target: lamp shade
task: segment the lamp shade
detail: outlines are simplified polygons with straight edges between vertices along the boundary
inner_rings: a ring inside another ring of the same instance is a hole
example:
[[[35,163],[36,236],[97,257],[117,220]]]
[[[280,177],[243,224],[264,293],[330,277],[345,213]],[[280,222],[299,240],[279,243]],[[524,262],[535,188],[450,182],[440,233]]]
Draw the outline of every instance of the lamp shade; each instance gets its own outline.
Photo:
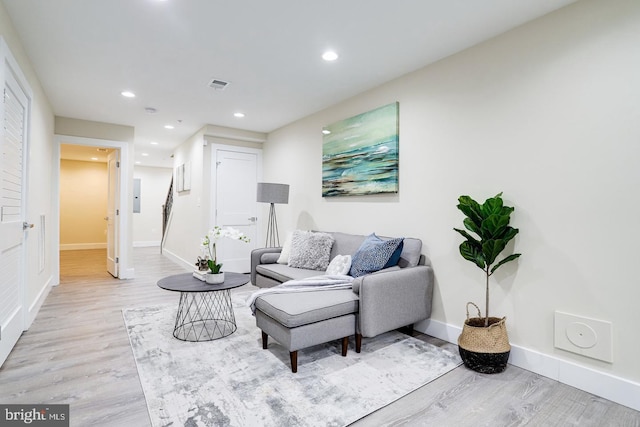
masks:
[[[257,183],[257,202],[286,204],[288,203],[289,189],[289,184],[265,183]]]

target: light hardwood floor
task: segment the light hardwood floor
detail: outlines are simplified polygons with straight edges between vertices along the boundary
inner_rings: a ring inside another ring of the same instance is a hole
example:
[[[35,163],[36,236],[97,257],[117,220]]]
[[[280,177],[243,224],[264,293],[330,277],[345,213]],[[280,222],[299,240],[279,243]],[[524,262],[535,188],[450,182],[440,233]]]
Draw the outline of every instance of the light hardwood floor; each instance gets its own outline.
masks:
[[[144,397],[121,314],[123,308],[161,303],[177,303],[178,294],[159,289],[155,284],[158,278],[185,271],[158,253],[158,248],[135,248],[134,253],[136,279],[120,281],[106,273],[105,251],[99,250],[61,252],[61,284],[52,290],[32,326],[22,337],[0,371],[0,403],[70,403],[71,426],[92,426],[145,427],[150,425]],[[640,426],[640,413],[622,406],[510,365],[504,372],[496,375],[482,375],[460,367],[388,406],[356,422],[354,426],[554,426]],[[415,334],[418,338],[443,346],[455,347],[440,340],[420,334]],[[251,285],[246,285],[236,291],[248,290]]]

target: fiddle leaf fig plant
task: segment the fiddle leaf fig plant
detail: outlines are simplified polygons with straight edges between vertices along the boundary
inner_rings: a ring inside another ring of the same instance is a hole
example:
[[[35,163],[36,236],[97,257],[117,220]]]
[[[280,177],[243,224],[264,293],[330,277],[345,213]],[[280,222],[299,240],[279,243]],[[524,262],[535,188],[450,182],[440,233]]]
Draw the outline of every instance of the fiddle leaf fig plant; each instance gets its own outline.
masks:
[[[512,239],[518,234],[519,230],[509,226],[510,216],[515,208],[503,205],[502,192],[494,197],[488,199],[481,205],[470,197],[465,195],[459,197],[457,207],[466,217],[463,221],[465,229],[453,228],[466,239],[459,247],[460,253],[463,258],[473,263],[485,272],[486,279],[485,318],[485,326],[489,326],[489,277],[500,267],[506,263],[517,259],[521,254],[511,254],[497,261],[498,257]]]

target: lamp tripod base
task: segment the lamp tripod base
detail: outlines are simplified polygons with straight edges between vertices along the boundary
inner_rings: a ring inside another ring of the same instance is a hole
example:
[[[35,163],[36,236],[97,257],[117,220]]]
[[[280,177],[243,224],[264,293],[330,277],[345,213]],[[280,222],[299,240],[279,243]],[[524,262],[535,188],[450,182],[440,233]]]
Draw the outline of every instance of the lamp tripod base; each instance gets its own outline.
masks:
[[[267,228],[267,233],[265,245],[267,247],[278,247],[280,246],[278,229],[277,224],[275,208],[274,203],[271,203],[270,206],[269,216]]]

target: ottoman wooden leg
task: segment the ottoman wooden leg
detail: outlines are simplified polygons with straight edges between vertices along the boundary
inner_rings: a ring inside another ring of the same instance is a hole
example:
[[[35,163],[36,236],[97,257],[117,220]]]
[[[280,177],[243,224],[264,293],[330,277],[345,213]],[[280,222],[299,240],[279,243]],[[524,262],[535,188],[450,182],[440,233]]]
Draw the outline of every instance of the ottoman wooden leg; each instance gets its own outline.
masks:
[[[356,352],[359,353],[361,352],[362,336],[361,334],[356,334]]]
[[[262,333],[262,345],[263,349],[267,349],[268,343],[268,336],[263,330]]]
[[[293,373],[297,373],[297,360],[298,350],[291,352],[290,353],[291,368]]]
[[[349,337],[346,337],[342,338],[342,356],[345,357],[346,357],[348,348],[348,343]]]

